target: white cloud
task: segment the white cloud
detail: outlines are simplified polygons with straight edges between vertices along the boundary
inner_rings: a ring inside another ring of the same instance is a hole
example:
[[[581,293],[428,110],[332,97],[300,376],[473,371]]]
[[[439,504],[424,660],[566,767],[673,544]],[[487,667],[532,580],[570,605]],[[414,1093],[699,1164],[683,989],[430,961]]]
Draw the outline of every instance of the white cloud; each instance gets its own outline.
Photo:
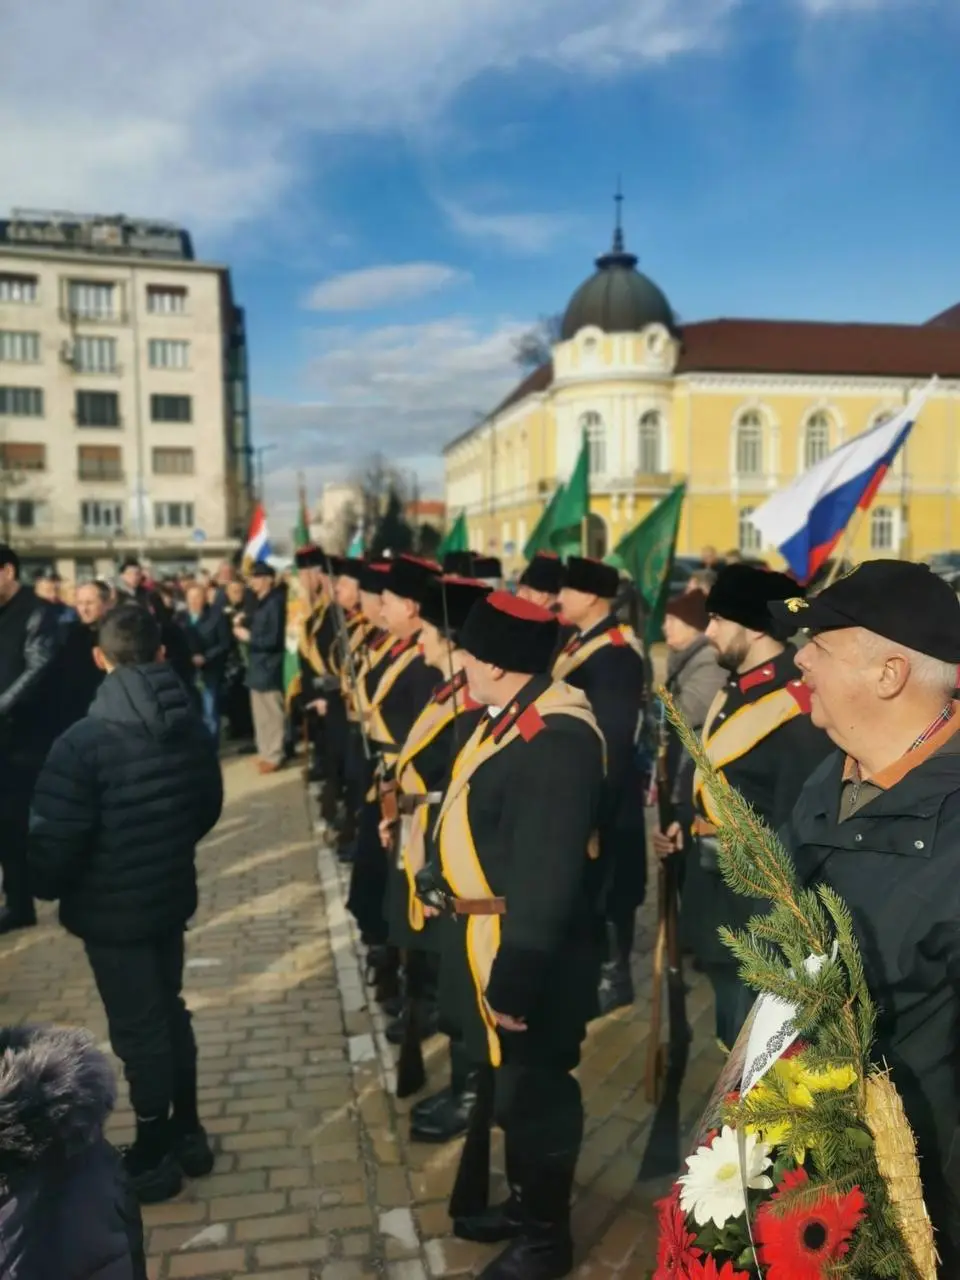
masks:
[[[316,394],[296,404],[260,400],[254,407],[258,442],[281,446],[264,457],[268,466],[275,461],[271,489],[282,492],[288,479],[301,469],[317,481],[343,478],[372,452],[383,451],[400,467],[417,468],[423,492],[438,485],[442,467],[439,452],[443,445],[489,411],[522,376],[513,363],[513,341],[528,326],[508,320],[487,331],[468,318],[453,317],[422,324],[384,326],[364,333],[348,327],[320,331],[316,336],[317,348],[306,377]]]
[[[180,218],[199,228],[233,224],[273,211],[305,170],[306,144],[350,133],[418,132],[443,116],[457,92],[487,70],[515,70],[534,60],[589,76],[610,75],[708,44],[736,0],[594,0],[588,20],[581,0],[479,0],[471,5],[442,0],[273,0],[158,0],[148,6],[101,0],[78,0],[5,0],[0,18],[0,204],[106,209]]]
[[[569,220],[563,216],[543,213],[491,213],[475,211],[455,201],[441,201],[441,207],[455,230],[462,235],[470,238],[495,242],[505,249],[526,253],[540,253],[550,248],[569,226]]]
[[[321,311],[355,311],[368,310],[409,301],[431,294],[453,284],[470,279],[467,274],[445,264],[425,262],[378,266],[341,274],[319,283],[309,293],[306,304],[309,309]]]

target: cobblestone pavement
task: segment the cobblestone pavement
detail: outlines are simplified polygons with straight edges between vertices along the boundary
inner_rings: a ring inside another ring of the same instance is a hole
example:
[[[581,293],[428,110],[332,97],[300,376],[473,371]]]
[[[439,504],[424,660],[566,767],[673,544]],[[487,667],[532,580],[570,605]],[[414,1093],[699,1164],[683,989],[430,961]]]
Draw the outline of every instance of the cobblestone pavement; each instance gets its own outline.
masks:
[[[186,988],[200,1047],[200,1111],[219,1148],[214,1176],[189,1185],[177,1201],[144,1209],[151,1280],[251,1276],[266,1280],[356,1280],[373,1275],[404,1280],[475,1272],[493,1251],[448,1237],[445,1203],[459,1147],[430,1148],[407,1142],[407,1103],[392,1098],[393,1052],[384,1040],[381,1013],[367,1004],[352,926],[344,910],[342,875],[330,853],[318,847],[298,770],[260,779],[245,758],[226,762],[227,799],[223,819],[199,851],[201,910],[188,938]],[[574,1221],[582,1277],[646,1277],[654,1255],[650,1205],[664,1185],[635,1182],[650,1117],[642,1086],[651,926],[649,910],[637,935],[637,1004],[593,1026],[580,1070],[589,1124],[579,1169]],[[86,1025],[105,1043],[106,1028],[80,945],[60,929],[50,908],[43,909],[39,928],[0,941],[0,984],[3,1021],[47,1020]],[[696,1038],[681,1100],[687,1123],[696,1119],[720,1063],[710,1039],[708,997],[698,981],[689,997]],[[446,1057],[440,1039],[427,1045],[432,1086],[442,1084]],[[131,1118],[124,1102],[109,1135],[120,1143],[131,1138]]]

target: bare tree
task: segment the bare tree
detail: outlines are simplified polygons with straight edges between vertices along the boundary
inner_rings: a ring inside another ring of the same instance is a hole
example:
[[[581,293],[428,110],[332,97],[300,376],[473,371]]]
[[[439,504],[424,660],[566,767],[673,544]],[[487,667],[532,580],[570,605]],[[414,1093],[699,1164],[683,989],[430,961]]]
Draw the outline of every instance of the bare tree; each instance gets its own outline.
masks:
[[[548,362],[552,357],[552,348],[560,340],[563,316],[559,314],[542,315],[535,325],[514,340],[514,363],[525,372],[531,372]]]
[[[386,511],[388,499],[395,494],[405,508],[407,498],[407,484],[403,473],[386,459],[382,453],[376,452],[367,458],[353,478],[353,483],[360,492],[362,521],[365,538],[369,540]]]

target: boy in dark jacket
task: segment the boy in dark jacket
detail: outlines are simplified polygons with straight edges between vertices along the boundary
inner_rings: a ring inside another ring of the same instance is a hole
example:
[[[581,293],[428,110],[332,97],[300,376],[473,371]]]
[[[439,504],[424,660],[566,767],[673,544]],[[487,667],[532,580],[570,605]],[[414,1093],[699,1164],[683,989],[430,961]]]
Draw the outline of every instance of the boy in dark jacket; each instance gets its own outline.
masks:
[[[123,1063],[136,1119],[136,1140],[123,1157],[135,1188],[144,1203],[168,1199],[180,1190],[183,1173],[198,1177],[212,1170],[213,1157],[197,1112],[197,1053],[190,1017],[182,997],[185,928],[197,908],[196,845],[220,817],[223,793],[217,752],[186,689],[163,659],[158,623],[143,607],[125,603],[109,613],[101,625],[95,659],[108,674],[87,715],[57,739],[43,767],[33,797],[30,826],[29,867],[35,893],[42,899],[59,899],[61,924],[83,941],[107,1015],[112,1046]]]
[[[0,1275],[11,1280],[147,1280],[140,1210],[118,1153],[104,1137],[104,1127],[116,1101],[116,1083],[109,1063],[84,1030],[46,1026],[19,1026],[0,1029]]]

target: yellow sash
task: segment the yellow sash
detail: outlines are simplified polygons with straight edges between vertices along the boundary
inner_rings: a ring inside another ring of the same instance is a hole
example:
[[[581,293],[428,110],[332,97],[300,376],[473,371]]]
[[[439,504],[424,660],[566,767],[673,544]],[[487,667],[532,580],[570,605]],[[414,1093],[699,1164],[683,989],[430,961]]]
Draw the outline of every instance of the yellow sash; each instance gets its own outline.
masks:
[[[317,638],[327,612],[328,605],[325,599],[321,597],[317,603],[312,614],[304,620],[299,646],[299,650],[307,660],[317,675],[322,676],[328,674],[327,665],[320,653],[317,644]]]
[[[554,680],[563,680],[590,658],[595,653],[605,647],[613,645],[612,633],[617,632],[623,637],[624,647],[631,647],[642,659],[643,650],[639,640],[631,628],[625,624],[605,631],[594,637],[585,644],[568,652],[561,652],[555,661],[552,673]]]
[[[707,757],[719,772],[742,757],[781,726],[802,713],[799,704],[785,687],[773,690],[756,701],[746,704],[733,713],[714,730],[717,718],[727,700],[727,692],[724,688],[716,696],[710,708],[701,734]],[[698,769],[694,776],[694,799],[708,819],[715,825],[719,823],[703,783],[703,778]]]
[[[431,700],[423,710],[411,729],[398,757],[395,771],[401,792],[410,795],[426,795],[427,787],[416,766],[416,757],[450,725],[456,714],[462,714],[462,690],[458,690],[441,705]],[[400,858],[408,883],[408,920],[414,931],[421,931],[424,926],[423,908],[415,890],[415,875],[425,864],[425,845],[430,806],[424,802],[402,822]],[[461,705],[455,706],[457,699],[461,699]]]
[[[387,668],[381,677],[377,687],[370,701],[369,714],[369,732],[372,739],[377,742],[396,745],[382,714],[382,704],[400,676],[420,655],[417,645],[413,644],[399,655]],[[392,763],[396,757],[395,753],[384,753],[388,763]]]
[[[499,739],[491,733],[481,741],[487,719],[483,718],[457,757],[434,830],[444,877],[456,897],[471,899],[488,899],[495,896],[487,880],[473,840],[468,813],[469,783],[472,776],[495,755],[516,740],[521,733],[515,722]],[[485,995],[491,972],[501,941],[501,917],[494,915],[469,915],[466,924],[466,951],[481,1018],[486,1031],[490,1061],[495,1067],[501,1064],[501,1050],[497,1027]],[[543,718],[552,715],[568,715],[589,725],[603,744],[603,739],[586,696],[580,691],[560,682],[554,682],[532,704]]]

